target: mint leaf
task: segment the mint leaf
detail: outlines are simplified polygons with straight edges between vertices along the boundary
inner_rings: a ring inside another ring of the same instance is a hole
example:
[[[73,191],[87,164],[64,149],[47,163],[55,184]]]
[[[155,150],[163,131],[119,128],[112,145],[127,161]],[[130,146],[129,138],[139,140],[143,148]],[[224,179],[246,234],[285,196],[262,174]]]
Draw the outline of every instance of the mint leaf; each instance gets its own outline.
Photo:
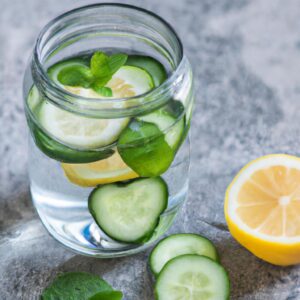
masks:
[[[123,296],[122,292],[118,291],[107,291],[103,292],[100,292],[96,294],[90,298],[88,299],[91,300],[122,300]]]
[[[112,89],[108,87],[98,86],[97,85],[93,85],[92,88],[94,91],[101,95],[105,97],[112,97],[113,95]]]
[[[97,86],[105,86],[105,85],[112,77],[114,73],[118,71],[119,68],[123,66],[126,62],[128,56],[125,54],[114,54],[109,57],[105,53],[101,52],[95,52],[92,57],[90,65],[92,74],[94,75]]]
[[[109,57],[109,62],[108,62],[111,74],[112,75],[118,71],[120,67],[121,67],[126,63],[128,56],[128,55],[118,53],[120,54],[114,54]]]
[[[92,57],[91,59],[90,66],[92,74],[97,78],[104,78],[112,75],[111,74],[109,63],[109,57],[103,52],[95,52]]]
[[[93,81],[93,76],[90,70],[87,66],[82,66],[76,65],[78,66],[69,66],[64,68],[58,73],[57,78],[60,83],[64,85],[71,86],[81,86],[85,88],[88,88]]]
[[[111,79],[114,73],[118,71],[120,67],[121,67],[126,63],[128,56],[120,53],[109,56],[103,52],[97,51],[92,55],[90,62],[90,67],[82,65],[67,66],[58,72],[57,78],[60,83],[64,85],[71,86],[78,86],[86,88],[91,88],[102,96],[109,97],[113,95],[111,88],[105,86]]]
[[[113,291],[110,285],[103,280],[98,276],[92,274],[81,272],[70,272],[58,276],[53,282],[50,286],[45,289],[41,297],[42,300],[89,300],[91,297],[100,292],[109,292]]]

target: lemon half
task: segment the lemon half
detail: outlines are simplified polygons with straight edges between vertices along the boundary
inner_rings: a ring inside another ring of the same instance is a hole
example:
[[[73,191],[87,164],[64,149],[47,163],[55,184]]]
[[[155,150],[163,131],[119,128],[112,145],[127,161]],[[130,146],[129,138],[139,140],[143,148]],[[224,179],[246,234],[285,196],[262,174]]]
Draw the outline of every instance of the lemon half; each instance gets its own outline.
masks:
[[[275,154],[262,157],[251,162],[244,167],[236,176],[226,191],[225,204],[225,216],[230,231],[234,238],[255,255],[260,258],[273,264],[280,265],[290,265],[300,263],[300,158],[283,154]]]

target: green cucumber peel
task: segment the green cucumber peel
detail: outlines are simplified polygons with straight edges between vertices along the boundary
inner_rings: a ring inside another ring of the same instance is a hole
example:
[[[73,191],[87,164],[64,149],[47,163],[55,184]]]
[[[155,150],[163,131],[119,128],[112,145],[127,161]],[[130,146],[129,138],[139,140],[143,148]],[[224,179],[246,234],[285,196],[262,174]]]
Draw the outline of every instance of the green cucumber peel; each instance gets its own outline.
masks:
[[[138,67],[143,69],[149,73],[153,79],[153,80],[155,87],[157,87],[163,83],[167,78],[167,73],[164,67],[160,62],[153,58],[148,56],[136,55],[130,55],[126,61],[126,65]]]
[[[114,154],[114,150],[110,149],[100,150],[79,150],[71,148],[57,141],[50,137],[45,133],[35,124],[30,120],[30,116],[27,116],[29,126],[35,143],[40,150],[46,155],[51,158],[64,163],[85,163],[94,162],[103,159],[107,158]]]

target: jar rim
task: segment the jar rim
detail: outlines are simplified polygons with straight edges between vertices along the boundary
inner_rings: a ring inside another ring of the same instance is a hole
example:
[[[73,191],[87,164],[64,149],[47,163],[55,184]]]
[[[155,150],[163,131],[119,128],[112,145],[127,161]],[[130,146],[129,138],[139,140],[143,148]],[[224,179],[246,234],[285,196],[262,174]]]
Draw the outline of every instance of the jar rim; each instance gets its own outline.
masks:
[[[181,41],[175,29],[168,22],[158,15],[146,9],[134,5],[119,3],[108,3],[97,3],[79,7],[68,11],[56,17],[47,23],[40,32],[36,40],[33,55],[33,61],[35,66],[35,70],[40,78],[47,84],[55,94],[62,97],[59,97],[62,102],[69,102],[73,107],[76,103],[74,101],[70,101],[64,96],[68,96],[74,100],[83,101],[87,101],[90,103],[109,103],[113,104],[122,103],[126,101],[137,100],[148,97],[147,104],[154,104],[161,93],[161,91],[169,89],[176,82],[180,79],[179,70],[183,64],[184,59],[183,46]],[[161,23],[162,23],[173,36],[178,46],[179,54],[178,60],[173,71],[164,82],[145,93],[130,97],[118,98],[90,98],[77,95],[70,92],[56,84],[48,77],[47,72],[42,65],[41,56],[41,45],[43,38],[52,27],[53,26],[65,18],[79,12],[88,10],[100,7],[119,7],[143,13],[149,15]],[[145,101],[140,101],[141,105],[145,104]]]

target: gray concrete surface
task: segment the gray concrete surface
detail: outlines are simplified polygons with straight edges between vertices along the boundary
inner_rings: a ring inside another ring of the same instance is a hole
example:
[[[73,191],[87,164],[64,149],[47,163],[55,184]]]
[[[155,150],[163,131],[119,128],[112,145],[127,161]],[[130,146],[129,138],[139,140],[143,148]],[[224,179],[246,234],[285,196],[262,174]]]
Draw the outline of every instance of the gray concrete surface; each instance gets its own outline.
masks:
[[[225,189],[235,174],[246,162],[264,154],[281,152],[299,155],[300,113],[300,0],[248,0],[147,0],[125,1],[142,6],[158,13],[172,23],[183,39],[186,53],[194,67],[197,90],[197,104],[193,122],[191,184],[189,199],[170,232],[194,232],[206,235],[215,242],[230,276],[232,284],[231,299],[284,300],[300,299],[300,267],[279,268],[262,262],[236,243],[226,229],[223,212],[223,201]],[[27,158],[27,133],[22,104],[21,89],[23,72],[37,33],[47,21],[63,11],[92,2],[65,0],[0,0],[0,166],[0,300],[21,299],[29,300],[37,299],[40,292],[59,271],[89,271],[102,276],[114,286],[124,292],[126,300],[153,300],[151,281],[146,264],[147,252],[130,257],[111,260],[97,260],[76,255],[61,246],[49,236],[40,223],[30,201],[26,168]]]

